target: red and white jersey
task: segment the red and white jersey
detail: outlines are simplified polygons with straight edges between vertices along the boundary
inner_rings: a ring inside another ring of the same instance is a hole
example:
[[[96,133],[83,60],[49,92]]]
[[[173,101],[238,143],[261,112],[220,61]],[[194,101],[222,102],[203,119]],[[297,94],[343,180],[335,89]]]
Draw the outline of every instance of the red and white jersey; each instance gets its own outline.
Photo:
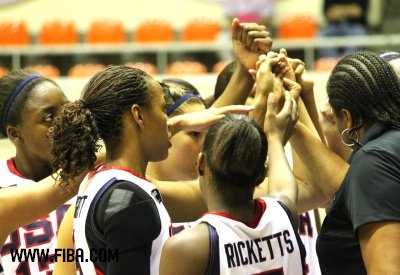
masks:
[[[303,274],[303,267],[301,249],[302,245],[297,234],[294,229],[287,213],[282,206],[276,199],[264,197],[256,200],[261,207],[257,214],[256,223],[251,226],[236,220],[224,213],[216,212],[208,212],[197,222],[205,222],[214,227],[218,235],[218,240],[219,263],[215,262],[212,264],[219,265],[219,274],[270,274],[269,272],[276,274]],[[212,247],[217,241],[211,241]]]
[[[51,274],[55,264],[50,260],[54,259],[54,250],[56,247],[58,230],[65,213],[71,204],[74,203],[74,199],[71,200],[46,216],[30,224],[26,225],[11,233],[6,240],[1,250],[1,264],[4,270],[4,275],[13,274]],[[12,158],[8,160],[0,160],[0,179],[1,177],[0,187],[3,188],[14,186],[30,186],[37,183],[31,180],[24,178],[16,169]],[[47,262],[39,261],[40,255],[48,254]],[[14,253],[19,253],[21,255],[33,256],[13,259]]]
[[[318,259],[316,253],[316,242],[318,234],[315,216],[313,210],[308,211],[299,215],[299,234],[304,245],[306,250],[307,254],[305,262],[305,274],[312,275],[320,275],[321,273]],[[289,142],[285,146],[285,154],[289,164],[293,169],[293,160],[291,147]]]
[[[129,170],[118,167],[109,167],[98,170],[94,175],[88,175],[84,180],[80,186],[77,199],[74,222],[74,237],[75,249],[81,249],[86,259],[90,253],[90,249],[86,237],[85,229],[87,225],[89,213],[95,206],[95,198],[97,198],[113,183],[120,180],[132,182],[149,194],[154,200],[159,214],[161,225],[161,231],[157,238],[152,242],[152,251],[150,257],[150,272],[155,275],[159,273],[159,269],[162,247],[170,235],[171,220],[162,202],[158,201],[157,196],[159,193],[156,187],[148,181],[135,175]],[[92,261],[84,261],[78,263],[83,274],[96,274],[96,268]]]
[[[319,265],[319,263],[316,252],[316,242],[318,235],[317,227],[316,222],[314,211],[310,209],[310,211],[303,213],[299,215],[299,234],[307,252],[307,255],[305,263],[305,274],[314,275],[320,275],[321,271]]]

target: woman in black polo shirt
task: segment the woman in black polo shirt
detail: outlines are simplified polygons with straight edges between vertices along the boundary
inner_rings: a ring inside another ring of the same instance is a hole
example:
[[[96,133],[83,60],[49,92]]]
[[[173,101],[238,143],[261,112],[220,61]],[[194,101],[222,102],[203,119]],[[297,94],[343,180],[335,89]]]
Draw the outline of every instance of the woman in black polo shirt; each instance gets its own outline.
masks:
[[[309,135],[303,125],[298,124],[291,141],[293,146],[298,149],[312,176],[309,181],[320,185],[325,192],[334,199],[323,224],[317,243],[317,251],[321,268],[323,274],[397,274],[400,269],[400,198],[400,83],[391,65],[377,54],[370,52],[358,52],[346,56],[338,63],[332,72],[328,82],[327,89],[330,104],[336,117],[337,128],[341,135],[343,143],[347,144],[353,151],[347,163]]]

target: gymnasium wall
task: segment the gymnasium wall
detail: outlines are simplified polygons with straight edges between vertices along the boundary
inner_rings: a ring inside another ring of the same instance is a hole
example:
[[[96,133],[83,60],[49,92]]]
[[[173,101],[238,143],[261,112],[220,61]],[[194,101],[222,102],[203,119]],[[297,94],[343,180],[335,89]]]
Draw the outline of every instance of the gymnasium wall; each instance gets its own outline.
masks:
[[[117,18],[123,21],[128,31],[133,31],[137,24],[148,18],[160,18],[168,20],[179,30],[190,18],[200,16],[208,16],[224,22],[219,4],[212,4],[204,0],[154,0],[140,1],[116,0],[110,1],[100,0],[96,1],[92,0],[23,0],[18,3],[14,3],[0,6],[0,20],[15,19],[25,20],[31,33],[37,33],[44,22],[55,18],[74,21],[80,31],[84,32],[92,21],[99,18]],[[292,13],[309,13],[315,16],[318,22],[323,24],[322,7],[322,0],[276,0],[276,15],[274,19],[275,24],[282,18]],[[87,80],[83,79],[60,79],[56,80],[67,94],[70,99],[76,99]],[[200,77],[184,78],[196,85],[202,94],[207,95],[212,93],[216,77],[214,74]],[[318,103],[324,99],[326,94],[325,89],[328,74],[315,74],[316,84],[316,99]],[[371,0],[371,5],[369,19],[371,25],[378,24],[380,20],[380,0]],[[9,141],[2,139],[0,143],[0,160],[14,155],[14,148]]]
[[[0,18],[5,19],[24,19],[29,25],[30,30],[34,32],[38,31],[43,21],[55,18],[75,21],[78,28],[83,31],[87,28],[92,20],[99,18],[120,18],[128,29],[133,28],[141,21],[148,18],[161,18],[171,21],[176,28],[181,27],[189,19],[195,16],[206,16],[218,19],[223,20],[220,4],[210,3],[205,0],[153,0],[141,1],[115,0],[111,1],[99,0],[23,0],[19,3],[10,4],[0,7]],[[277,4],[277,14],[275,21],[279,20],[280,17],[293,11],[300,12],[300,11],[309,12],[319,18],[320,14],[321,0],[306,0],[307,5],[304,5],[304,1],[294,0],[276,0]]]

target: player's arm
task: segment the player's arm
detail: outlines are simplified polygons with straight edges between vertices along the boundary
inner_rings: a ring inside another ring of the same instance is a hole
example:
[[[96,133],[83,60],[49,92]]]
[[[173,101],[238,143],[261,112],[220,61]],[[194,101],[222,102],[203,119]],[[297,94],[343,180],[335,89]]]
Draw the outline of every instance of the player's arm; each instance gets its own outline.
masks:
[[[372,150],[359,150],[353,157],[350,170],[348,174],[348,183],[346,186],[346,209],[349,213],[352,222],[353,228],[358,238],[364,263],[368,274],[399,274],[400,266],[400,253],[399,249],[400,239],[400,227],[398,195],[400,192],[400,174],[398,170],[398,153],[394,151],[392,152]]]
[[[173,222],[182,222],[193,221],[197,219],[204,213],[208,210],[203,199],[198,180],[193,181],[179,182],[159,181],[151,178],[152,183],[157,187],[162,195],[163,202]]]
[[[136,274],[150,274],[150,258],[153,241],[159,236],[161,231],[165,230],[162,226],[160,215],[155,202],[151,196],[137,185],[127,181],[120,181],[115,183],[102,194],[97,203],[94,209],[94,223],[106,244],[108,249],[114,251],[118,251],[118,260],[114,259],[107,263],[107,274],[111,275],[116,274],[131,274],[133,269]]]
[[[290,141],[297,154],[300,156],[304,164],[304,171],[302,180],[311,186],[320,187],[324,194],[310,194],[306,197],[321,196],[325,196],[331,200],[333,199],[335,193],[341,184],[349,168],[349,164],[333,152],[302,123],[298,121]],[[313,192],[319,188],[309,188],[308,191]],[[325,156],[322,159],[321,156]]]
[[[358,233],[362,255],[368,274],[398,274],[400,269],[400,252],[399,248],[400,242],[400,222],[378,222],[364,225],[359,228]]]
[[[293,89],[299,88],[298,84],[292,81],[287,83],[287,91],[285,91],[285,102],[281,111],[277,112],[277,104],[275,101],[275,95],[270,92],[268,99],[268,106],[265,118],[264,129],[268,142],[268,155],[269,159],[268,166],[269,166],[268,177],[269,182],[268,187],[270,195],[279,199],[288,207],[297,226],[298,223],[297,201],[298,195],[298,188],[297,183],[286,157],[283,144],[287,141],[298,118],[297,108],[294,100],[289,91]]]
[[[233,113],[238,114],[247,114],[255,108],[253,106],[239,105],[230,105],[217,108],[211,108],[204,110],[178,115],[173,117],[168,120],[169,130],[172,135],[184,130],[187,131],[195,131],[200,132],[205,131],[219,120],[225,116],[225,114]]]
[[[209,235],[207,225],[202,223],[194,227],[185,230],[167,240],[163,247],[160,265],[160,275],[184,275],[188,274],[195,275],[199,275],[206,274],[209,256]]]
[[[249,72],[250,69],[255,69],[256,63],[260,54],[268,53],[272,46],[272,40],[265,26],[259,25],[255,23],[240,23],[238,19],[234,19],[232,22],[232,42],[233,50],[237,64],[230,80],[226,88],[219,98],[214,103],[211,107],[218,107],[235,104],[244,104],[254,85],[254,80]]]
[[[75,208],[75,205],[71,205],[65,215],[62,221],[58,232],[57,243],[57,249],[74,249],[73,234],[73,224]],[[63,262],[60,256],[56,261],[54,267],[53,275],[67,275],[72,274],[70,275],[76,274],[76,267],[75,262]]]
[[[34,221],[46,215],[53,210],[76,195],[78,189],[78,185],[72,185],[67,188],[61,187],[50,175],[49,177],[32,186],[26,187],[12,187],[0,190],[0,221],[1,225],[0,230],[0,241],[3,243],[10,232],[24,225]]]

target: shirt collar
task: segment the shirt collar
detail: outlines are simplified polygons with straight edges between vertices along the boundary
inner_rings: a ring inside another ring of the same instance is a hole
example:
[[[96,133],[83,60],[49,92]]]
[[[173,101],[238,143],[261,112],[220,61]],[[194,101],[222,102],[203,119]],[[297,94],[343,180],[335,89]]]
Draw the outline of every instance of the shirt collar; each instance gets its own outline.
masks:
[[[353,157],[358,150],[363,146],[369,142],[377,138],[383,134],[385,132],[390,129],[391,129],[390,125],[387,124],[382,122],[377,122],[371,126],[366,132],[360,140],[359,143],[362,145],[356,148],[355,148],[349,158],[348,162],[350,163]]]

